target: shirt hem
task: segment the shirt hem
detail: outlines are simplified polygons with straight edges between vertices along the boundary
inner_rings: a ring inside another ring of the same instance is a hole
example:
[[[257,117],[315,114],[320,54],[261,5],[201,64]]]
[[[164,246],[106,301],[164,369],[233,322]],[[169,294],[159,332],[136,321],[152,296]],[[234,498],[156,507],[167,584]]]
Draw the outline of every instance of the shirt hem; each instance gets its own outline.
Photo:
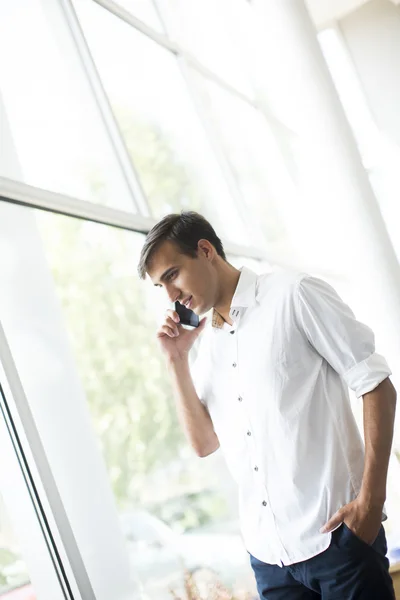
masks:
[[[297,563],[306,561],[311,559],[327,550],[331,544],[332,534],[330,533],[328,534],[322,534],[327,536],[327,541],[315,550],[308,553],[295,554],[287,559],[279,559],[279,562],[269,562],[265,559],[261,558],[255,554],[246,546],[246,549],[249,554],[258,560],[267,564],[275,564],[281,567],[284,566],[289,566]]]

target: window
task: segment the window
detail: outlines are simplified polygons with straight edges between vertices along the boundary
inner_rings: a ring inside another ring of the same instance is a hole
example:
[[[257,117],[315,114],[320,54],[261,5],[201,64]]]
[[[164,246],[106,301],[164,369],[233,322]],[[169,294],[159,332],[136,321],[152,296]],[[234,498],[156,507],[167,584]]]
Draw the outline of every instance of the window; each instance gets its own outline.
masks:
[[[265,117],[258,111],[249,105],[193,71],[192,74],[202,98],[206,114],[216,131],[230,165],[236,183],[253,224],[252,238],[254,243],[262,245],[266,243],[271,247],[287,244],[287,234],[285,227],[286,210],[290,209],[291,190],[289,177],[286,171],[274,138]]]
[[[173,39],[177,41],[184,49],[190,52],[203,64],[209,69],[238,90],[251,97],[253,92],[248,75],[248,69],[243,50],[246,45],[246,41],[242,34],[240,29],[244,0],[220,0],[216,3],[212,0],[157,0],[167,25],[168,31]]]
[[[30,593],[33,597],[34,591],[31,584],[27,568],[24,560],[22,557],[18,539],[15,533],[6,504],[2,495],[0,493],[0,598],[12,598],[11,594],[23,591],[26,594]]]
[[[250,235],[239,218],[227,186],[190,99],[187,88],[175,60],[169,52],[93,2],[75,0],[76,8],[89,44],[129,151],[154,217],[159,218],[167,213],[188,209],[203,212],[227,238],[239,242],[246,242]]]
[[[4,149],[6,159],[0,166],[0,175],[21,181],[40,188],[69,195],[81,199],[133,211],[134,205],[122,176],[102,121],[67,28],[63,21],[59,3],[50,4],[44,0],[15,0],[15,2],[2,2],[0,6],[0,120],[8,124],[11,135],[9,146]],[[11,168],[8,158],[11,153],[16,154],[18,166]]]
[[[117,3],[130,12],[134,16],[160,33],[164,33],[164,30],[154,3],[153,0],[118,0]]]
[[[1,456],[0,475],[0,600],[62,600],[66,600],[65,587],[61,587],[52,558],[45,540],[43,526],[47,529],[38,513],[38,506],[32,499],[13,445],[15,436],[11,440],[8,415],[13,413],[13,400],[0,362],[0,452]],[[64,565],[68,581],[75,593],[74,583],[71,578],[66,561]],[[56,546],[64,558],[56,532],[52,530]],[[44,500],[42,506],[49,519],[47,526],[52,528],[52,522]],[[20,435],[19,440],[25,441],[19,422],[15,423]],[[30,470],[34,482],[38,483],[34,468]],[[32,465],[28,451],[27,464]],[[8,427],[4,418],[7,413]],[[28,473],[24,464],[24,474]],[[35,490],[42,492],[40,487]]]

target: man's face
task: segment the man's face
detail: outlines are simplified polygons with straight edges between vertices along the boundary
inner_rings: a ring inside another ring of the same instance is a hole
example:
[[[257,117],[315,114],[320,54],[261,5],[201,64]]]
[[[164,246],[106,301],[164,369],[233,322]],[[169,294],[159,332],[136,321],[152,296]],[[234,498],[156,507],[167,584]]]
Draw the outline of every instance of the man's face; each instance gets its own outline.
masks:
[[[204,240],[199,241],[198,257],[194,258],[180,253],[178,247],[172,242],[166,241],[155,251],[150,262],[148,273],[154,285],[163,287],[167,293],[170,302],[180,301],[199,315],[203,314],[213,307],[216,295],[216,274],[213,264],[212,257],[216,255],[213,246]]]

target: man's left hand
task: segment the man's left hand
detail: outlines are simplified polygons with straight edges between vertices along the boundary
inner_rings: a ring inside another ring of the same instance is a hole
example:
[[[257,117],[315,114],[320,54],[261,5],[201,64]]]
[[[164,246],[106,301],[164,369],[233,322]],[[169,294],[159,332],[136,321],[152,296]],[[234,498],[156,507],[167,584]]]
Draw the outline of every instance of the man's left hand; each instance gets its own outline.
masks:
[[[378,535],[381,525],[383,505],[379,503],[375,505],[365,501],[362,497],[357,497],[355,500],[344,506],[335,513],[332,517],[320,530],[321,533],[327,533],[337,528],[343,523],[359,538],[366,543],[370,545],[374,542]]]

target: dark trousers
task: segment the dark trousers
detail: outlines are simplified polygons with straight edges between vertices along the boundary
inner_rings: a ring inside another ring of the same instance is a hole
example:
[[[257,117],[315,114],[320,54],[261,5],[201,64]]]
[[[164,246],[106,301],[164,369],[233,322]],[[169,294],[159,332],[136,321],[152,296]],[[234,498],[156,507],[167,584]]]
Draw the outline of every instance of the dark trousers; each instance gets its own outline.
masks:
[[[392,581],[388,571],[389,562],[386,557],[387,547],[384,529],[382,526],[378,536],[373,545],[368,545],[356,536],[344,523],[343,525],[332,533],[332,541],[327,550],[308,560],[283,567],[267,564],[250,555],[251,564],[255,574],[259,596],[263,600],[346,600],[395,600]]]

